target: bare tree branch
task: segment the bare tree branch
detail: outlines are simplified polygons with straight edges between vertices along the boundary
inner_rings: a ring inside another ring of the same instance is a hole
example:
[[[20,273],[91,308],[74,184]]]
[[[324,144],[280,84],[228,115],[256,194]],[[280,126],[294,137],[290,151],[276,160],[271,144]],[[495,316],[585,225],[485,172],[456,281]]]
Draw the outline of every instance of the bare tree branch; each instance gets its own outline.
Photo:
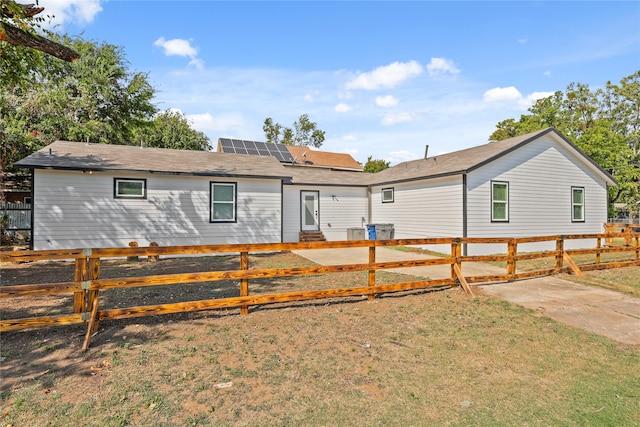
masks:
[[[12,45],[29,47],[43,52],[68,62],[74,62],[79,58],[79,54],[72,49],[38,35],[32,34],[2,22],[0,29],[0,41],[5,41]]]
[[[38,50],[68,62],[74,62],[79,58],[79,54],[72,49],[46,38],[21,29],[8,23],[3,19],[0,23],[0,40],[16,46],[23,46]],[[23,18],[31,18],[45,10],[41,7],[36,7],[32,4],[18,4],[9,0],[1,0],[0,16],[13,19],[17,18],[15,11],[17,7],[23,11],[17,15]]]

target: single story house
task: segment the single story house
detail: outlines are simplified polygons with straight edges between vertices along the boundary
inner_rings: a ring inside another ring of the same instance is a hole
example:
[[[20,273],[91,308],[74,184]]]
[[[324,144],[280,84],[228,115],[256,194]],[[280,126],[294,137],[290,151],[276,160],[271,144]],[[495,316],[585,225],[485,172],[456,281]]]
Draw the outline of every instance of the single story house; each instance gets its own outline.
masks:
[[[346,240],[348,230],[374,223],[393,224],[395,238],[448,237],[509,237],[602,232],[607,218],[607,186],[616,184],[615,179],[552,127],[544,130],[455,152],[402,163],[375,174],[339,168],[315,167],[266,155],[187,151],[58,141],[18,162],[17,166],[32,169],[33,230],[32,247],[38,249],[127,246],[133,240],[144,246],[152,242],[168,245],[239,243],[296,242],[307,231],[321,232],[327,240]],[[502,252],[504,248],[474,246],[468,254]]]

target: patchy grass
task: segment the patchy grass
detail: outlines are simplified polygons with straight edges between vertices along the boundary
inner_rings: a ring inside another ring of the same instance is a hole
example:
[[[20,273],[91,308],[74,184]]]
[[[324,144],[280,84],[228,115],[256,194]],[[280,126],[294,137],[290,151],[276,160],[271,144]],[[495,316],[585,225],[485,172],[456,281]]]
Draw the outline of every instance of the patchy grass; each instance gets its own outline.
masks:
[[[640,267],[634,266],[632,267],[587,271],[582,272],[588,277],[584,279],[572,274],[565,274],[559,275],[563,278],[578,283],[601,287],[625,293],[636,297],[640,297]],[[517,270],[523,272],[555,268],[555,257],[548,257],[530,260],[522,260],[517,262]],[[635,252],[627,252],[625,253],[613,253],[601,254],[600,261],[602,263],[624,261],[631,261],[636,259]],[[579,265],[590,265],[595,264],[595,255],[575,255],[571,258]],[[488,264],[506,268],[507,262],[488,262]]]
[[[603,288],[618,291],[636,297],[640,297],[640,267],[628,267],[624,268],[601,270],[583,272],[587,276],[586,280],[577,276],[564,274],[560,276],[574,282]]]
[[[2,335],[0,415],[3,426],[88,425],[113,426],[140,425],[172,426],[371,425],[498,425],[633,426],[640,425],[640,349],[560,324],[540,314],[480,293],[472,300],[459,290],[384,295],[369,303],[363,297],[251,308],[249,316],[240,316],[235,309],[102,322],[87,354],[79,351],[86,330],[80,325],[6,333]],[[104,295],[113,304],[135,305],[143,297],[155,302],[172,296],[176,299],[213,292],[204,283],[180,289],[166,286],[153,288],[154,295]],[[271,254],[251,259],[252,269],[303,265],[309,262],[292,254]],[[264,283],[263,288],[298,287],[307,289],[336,286],[323,276],[306,276],[280,283]],[[236,261],[232,257],[184,259],[191,271],[205,271],[222,262],[225,268]],[[165,272],[182,267],[177,261],[163,260],[155,266],[122,263],[130,271],[146,267]],[[38,272],[35,264],[3,277],[37,277],[50,282],[51,273]],[[121,278],[123,269],[104,263],[103,274]],[[359,283],[367,278],[354,275],[342,279]],[[237,292],[237,282],[229,285]]]

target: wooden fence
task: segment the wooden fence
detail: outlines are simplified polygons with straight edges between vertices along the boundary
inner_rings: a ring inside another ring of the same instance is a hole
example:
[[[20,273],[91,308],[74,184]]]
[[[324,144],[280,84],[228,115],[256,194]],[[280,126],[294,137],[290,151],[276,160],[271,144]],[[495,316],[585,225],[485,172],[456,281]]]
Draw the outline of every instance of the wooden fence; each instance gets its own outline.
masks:
[[[75,259],[74,279],[67,282],[0,286],[0,298],[57,294],[73,294],[73,314],[68,314],[0,320],[0,332],[58,325],[87,323],[87,331],[83,346],[84,351],[88,348],[91,336],[97,329],[98,321],[223,308],[239,307],[242,315],[248,314],[250,306],[315,299],[366,295],[371,301],[378,294],[419,289],[461,285],[468,294],[473,294],[468,284],[516,280],[571,271],[577,274],[590,270],[640,265],[640,233],[629,230],[625,233],[574,235],[516,238],[445,238],[254,244],[183,246],[163,247],[159,246],[141,247],[5,252],[0,252],[0,262],[20,262]],[[151,257],[211,254],[234,254],[240,256],[240,270],[218,271],[104,279],[100,278],[100,259],[144,256]],[[216,281],[233,279],[239,283],[238,296],[234,297],[112,309],[99,309],[100,292],[115,289]],[[361,264],[263,269],[249,269],[249,254],[309,249],[359,248],[368,247],[368,262]],[[367,270],[367,286],[261,295],[250,295],[249,280],[256,279],[351,272]],[[399,261],[376,262],[376,248],[388,246],[419,246],[424,245],[450,245],[452,254],[448,257]],[[381,270],[449,264],[451,272],[450,277],[391,284],[376,284],[376,271]],[[471,262],[502,262],[507,266],[503,275],[463,276],[464,264]],[[475,244],[504,244],[507,252],[499,255],[462,256],[462,246]],[[518,271],[518,261],[551,258],[554,267],[527,271]],[[518,253],[518,245],[537,242],[555,242],[555,250],[523,253]],[[595,248],[565,250],[565,242],[585,239],[596,241]],[[602,254],[628,253],[631,260],[603,262]],[[593,255],[594,261],[577,265],[572,257],[578,255]],[[601,245],[610,239],[633,243],[613,246]]]

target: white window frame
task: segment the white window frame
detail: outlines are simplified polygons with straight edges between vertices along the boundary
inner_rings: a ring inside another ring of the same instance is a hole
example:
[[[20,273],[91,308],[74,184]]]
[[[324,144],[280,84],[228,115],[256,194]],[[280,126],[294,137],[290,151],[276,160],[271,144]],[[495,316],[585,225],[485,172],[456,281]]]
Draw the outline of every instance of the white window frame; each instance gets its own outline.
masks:
[[[581,187],[571,186],[571,218],[572,222],[585,222],[585,188]],[[580,192],[582,196],[582,202],[576,202],[575,197],[576,191]],[[575,214],[575,208],[579,206],[580,207],[581,217],[577,218]]]
[[[210,182],[210,223],[232,223],[237,222],[237,183],[233,182]],[[231,187],[233,190],[233,200],[215,201],[215,187]],[[223,204],[232,206],[232,213],[231,217],[227,218],[214,218],[214,209],[215,205],[221,205]]]
[[[394,201],[394,188],[392,187],[390,188],[382,188],[381,191],[381,199],[382,203],[393,203]]]
[[[114,198],[119,199],[147,199],[147,184],[146,179],[120,178],[114,178]],[[132,183],[140,183],[141,185],[139,193],[130,194],[121,192],[120,184],[125,182]]]
[[[491,222],[509,222],[509,182],[505,181],[491,181]],[[506,193],[506,200],[496,200],[495,197],[494,191],[497,185],[505,186]],[[496,218],[494,214],[495,214],[495,208],[497,203],[504,204],[505,212],[505,218]]]

